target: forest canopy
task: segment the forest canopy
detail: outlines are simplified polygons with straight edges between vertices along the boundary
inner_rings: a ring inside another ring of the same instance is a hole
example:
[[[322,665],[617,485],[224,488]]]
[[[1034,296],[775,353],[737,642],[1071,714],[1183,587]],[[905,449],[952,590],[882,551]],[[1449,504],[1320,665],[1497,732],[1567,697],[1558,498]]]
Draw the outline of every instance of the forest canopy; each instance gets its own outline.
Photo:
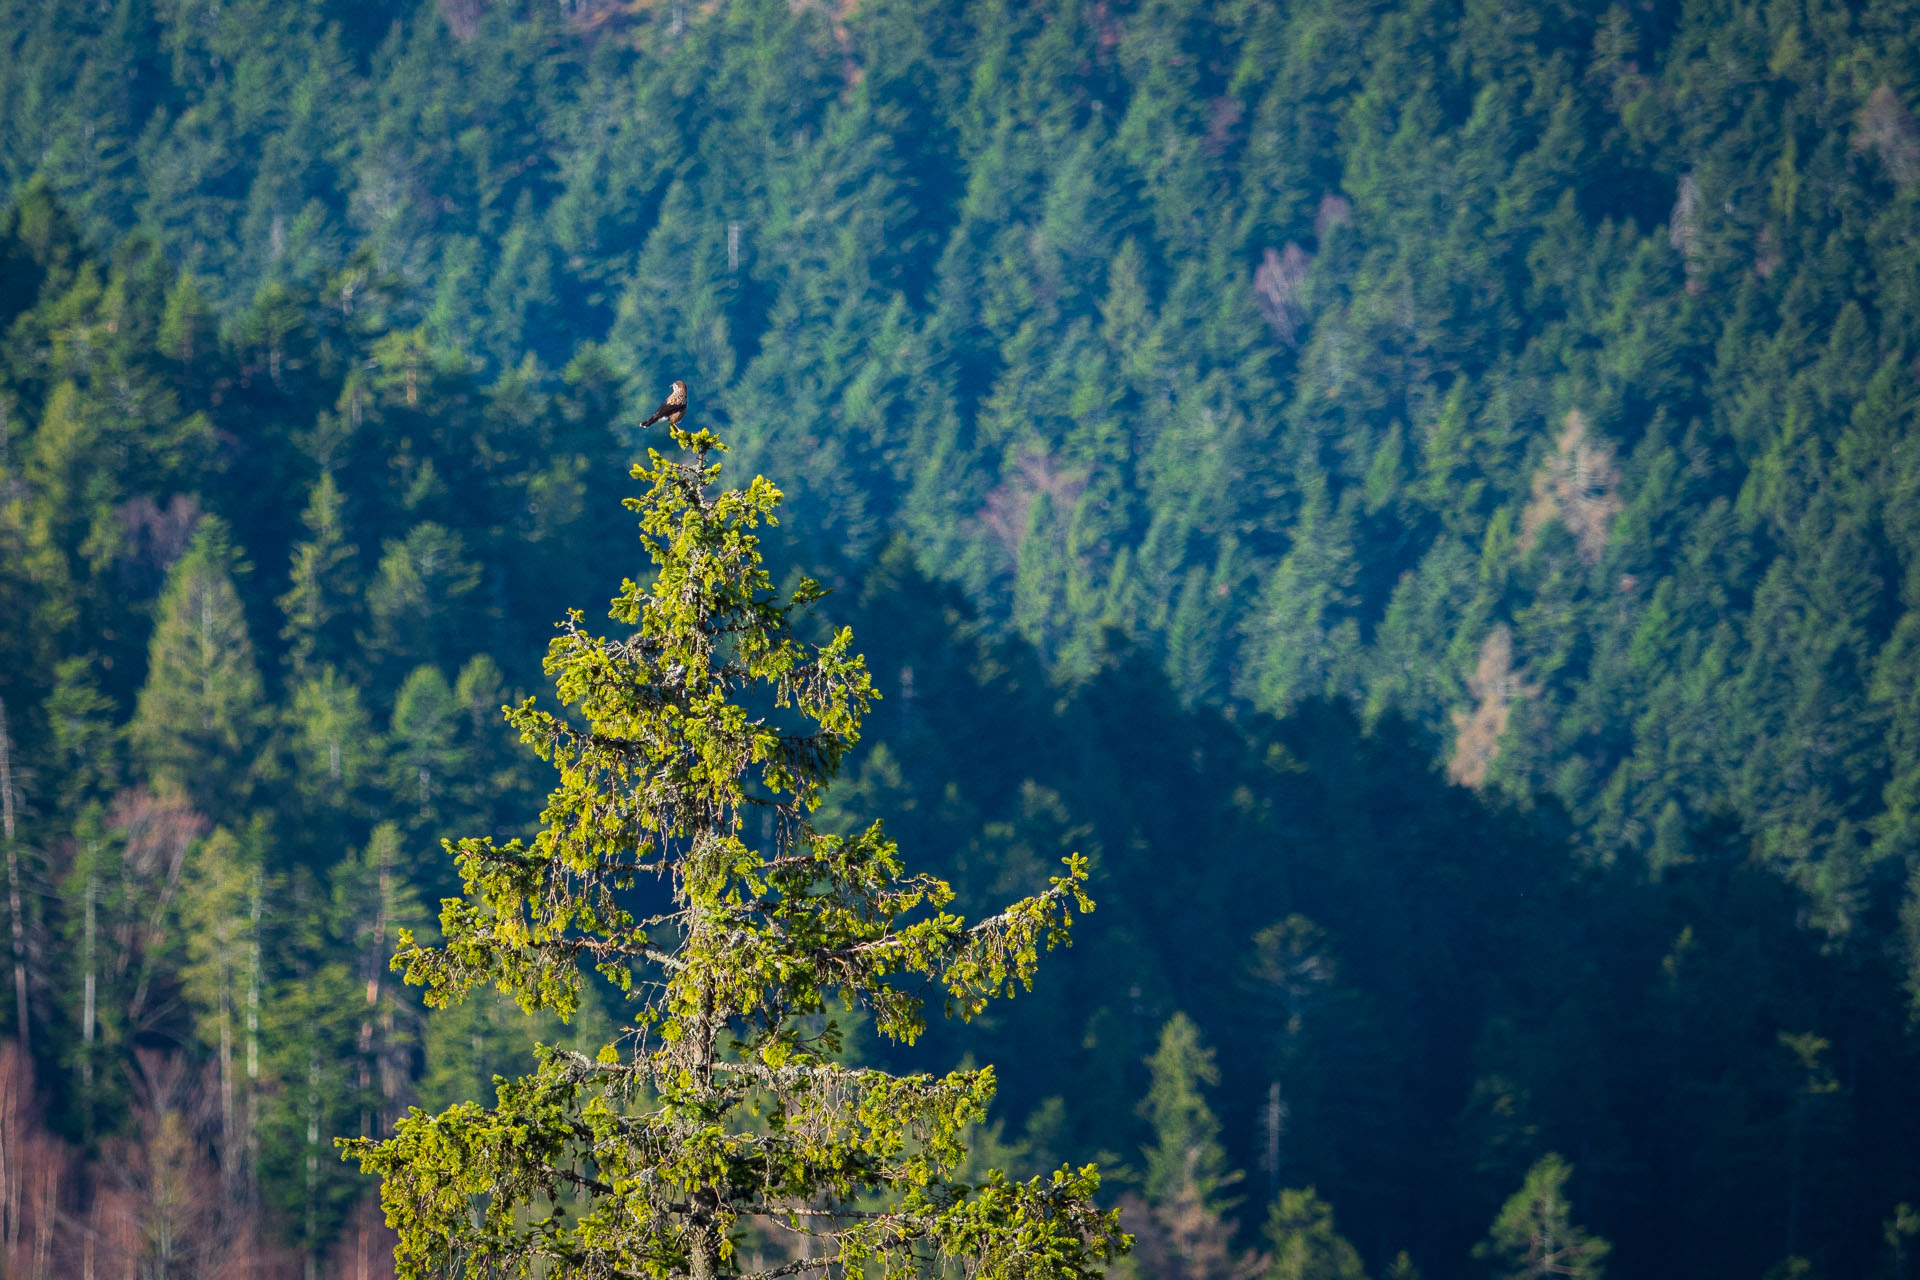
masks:
[[[0,736],[8,915],[0,1240],[11,1276],[143,1258],[166,1274],[368,1274],[388,1246],[366,1182],[329,1147],[524,1072],[532,1040],[597,1053],[612,1016],[590,1002],[568,1026],[483,999],[429,1017],[385,961],[454,888],[441,836],[530,834],[550,781],[524,762],[498,708],[538,692],[551,621],[641,558],[617,504],[642,417],[680,377],[742,471],[776,480],[795,519],[768,559],[818,566],[884,693],[822,826],[879,816],[976,910],[1039,890],[1060,857],[1085,852],[1100,909],[1024,998],[898,1050],[855,1028],[848,1051],[894,1071],[999,1063],[1002,1088],[975,1150],[1021,1174],[1100,1159],[1146,1275],[1525,1275],[1549,1235],[1587,1275],[1903,1275],[1919,1223],[1920,691],[1920,12],[1904,1],[1639,4],[1198,0],[287,4],[0,0]]]

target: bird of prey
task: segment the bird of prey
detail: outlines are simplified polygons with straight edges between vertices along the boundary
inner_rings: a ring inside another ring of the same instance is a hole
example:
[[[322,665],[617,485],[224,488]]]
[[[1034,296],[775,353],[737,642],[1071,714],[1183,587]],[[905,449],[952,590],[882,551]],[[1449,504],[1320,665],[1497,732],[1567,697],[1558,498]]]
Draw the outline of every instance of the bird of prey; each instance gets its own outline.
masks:
[[[643,429],[664,418],[674,428],[679,428],[689,400],[685,383],[676,380],[671,385],[669,394],[659,407],[640,425]]]

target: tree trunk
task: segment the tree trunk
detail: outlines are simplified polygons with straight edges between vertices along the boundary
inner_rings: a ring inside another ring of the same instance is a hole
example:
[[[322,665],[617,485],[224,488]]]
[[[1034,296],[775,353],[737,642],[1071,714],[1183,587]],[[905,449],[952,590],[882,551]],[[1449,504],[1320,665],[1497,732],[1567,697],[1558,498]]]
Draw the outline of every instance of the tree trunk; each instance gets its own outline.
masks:
[[[11,748],[5,704],[0,701],[0,835],[5,844],[10,912],[13,978],[17,1009],[17,1036],[23,1055],[31,1056],[30,1024],[26,960],[26,936],[16,836],[15,798],[13,786]]]
[[[721,1241],[717,1222],[720,1188],[702,1187],[689,1196],[693,1209],[687,1217],[691,1235],[689,1266],[692,1280],[714,1280],[721,1275]],[[713,1089],[715,1049],[720,1028],[711,984],[703,989],[701,1017],[692,1028],[693,1070],[703,1090],[709,1092]],[[696,906],[689,922],[689,942],[711,930],[713,925]],[[706,842],[706,837],[695,837],[694,848],[699,851]]]
[[[306,1280],[316,1280],[318,1264],[318,1152],[320,1133],[319,1060],[310,1050],[307,1077],[308,1090],[306,1100],[307,1116],[303,1248]]]
[[[93,1055],[97,1009],[97,848],[90,844],[87,852],[88,862],[84,893],[82,1027],[81,1078],[86,1105],[83,1110],[86,1126],[86,1136],[91,1139],[92,1092],[94,1068]]]
[[[375,840],[379,858],[375,888],[376,899],[366,971],[366,1009],[359,1037],[360,1063],[360,1083],[363,1099],[361,1127],[363,1137],[371,1135],[376,1118],[370,1104],[376,1061],[385,1046],[376,1047],[376,1024],[380,1021],[380,994],[392,877],[388,843],[376,833]]]
[[[717,1203],[717,1196],[712,1189],[703,1189],[691,1197],[696,1207],[689,1220],[693,1236],[690,1252],[690,1273],[693,1280],[716,1280],[720,1275],[720,1243],[718,1230],[714,1218],[714,1207]]]
[[[226,1207],[231,1210],[238,1202],[237,1187],[238,1162],[236,1158],[237,1138],[234,1073],[234,977],[231,936],[221,936],[219,940],[220,990],[218,1063],[221,1117],[221,1161]],[[223,935],[232,927],[229,916],[219,926]]]
[[[257,1180],[259,1164],[258,1121],[257,1111],[260,1073],[260,1016],[262,973],[261,933],[263,909],[263,873],[257,865],[253,869],[250,906],[249,971],[246,1014],[246,1063],[247,1085],[245,1124],[246,1180],[243,1185],[247,1204],[257,1203]]]

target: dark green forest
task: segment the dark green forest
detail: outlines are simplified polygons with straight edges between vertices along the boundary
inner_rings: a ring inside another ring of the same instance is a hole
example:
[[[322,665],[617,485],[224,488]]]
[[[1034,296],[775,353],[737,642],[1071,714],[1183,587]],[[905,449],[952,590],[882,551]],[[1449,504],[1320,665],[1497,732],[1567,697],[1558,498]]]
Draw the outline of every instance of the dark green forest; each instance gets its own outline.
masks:
[[[432,1015],[386,966],[402,927],[426,936],[457,878],[441,837],[526,833],[551,782],[499,709],[547,690],[539,659],[567,607],[590,615],[646,563],[621,502],[668,380],[689,382],[695,422],[727,437],[726,482],[766,475],[789,495],[768,561],[831,586],[818,625],[852,625],[882,695],[822,817],[874,817],[973,906],[1035,891],[1068,852],[1088,854],[1097,909],[1023,997],[898,1050],[852,1027],[852,1052],[920,1070],[994,1062],[1002,1090],[980,1157],[1022,1171],[1097,1159],[1136,1248],[1114,1271],[1141,1280],[1577,1277],[1907,1278],[1920,1242],[1920,286],[1920,7],[1906,0],[1582,4],[1558,0],[436,0],[0,0],[0,737],[9,969],[0,1002],[0,1261],[7,1278],[390,1276],[372,1183],[338,1158],[333,1138],[384,1134],[406,1109],[486,1096],[541,1041],[597,1050],[610,1005],[563,1025],[484,997]]]

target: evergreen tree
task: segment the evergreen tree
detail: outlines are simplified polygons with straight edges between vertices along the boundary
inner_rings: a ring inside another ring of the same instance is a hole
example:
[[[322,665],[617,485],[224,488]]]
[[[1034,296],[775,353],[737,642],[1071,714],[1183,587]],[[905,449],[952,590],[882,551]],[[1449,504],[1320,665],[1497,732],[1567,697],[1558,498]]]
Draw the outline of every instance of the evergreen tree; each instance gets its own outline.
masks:
[[[304,866],[294,866],[279,885],[268,927],[269,948],[260,1032],[261,1072],[265,1083],[258,1121],[259,1166],[265,1210],[281,1238],[316,1269],[352,1206],[367,1188],[331,1156],[334,1135],[358,1132],[378,1105],[377,1080],[364,1081],[361,1036],[367,1013],[363,955],[356,955],[352,934],[360,921],[339,921],[325,885]]]
[[[1576,1280],[1600,1280],[1611,1245],[1574,1224],[1565,1189],[1573,1168],[1557,1154],[1548,1153],[1530,1168],[1521,1188],[1503,1205],[1485,1241],[1475,1248],[1475,1257],[1491,1264],[1499,1280],[1547,1280],[1551,1277],[1572,1277]]]
[[[90,1167],[58,1184],[52,1255],[11,1270],[86,1274],[79,1234],[237,1227],[157,1202],[187,1186],[260,1187],[246,1207],[324,1275],[364,1185],[320,1157],[332,1132],[372,1133],[415,1087],[437,1108],[480,1095],[534,1038],[591,1054],[615,1035],[590,1001],[571,1028],[472,1002],[414,1032],[384,980],[369,1018],[378,826],[520,835],[541,771],[499,717],[558,603],[582,598],[614,535],[612,422],[678,376],[734,435],[734,463],[789,479],[787,506],[902,696],[875,705],[864,759],[813,822],[839,836],[880,815],[903,845],[936,851],[963,912],[1038,889],[1058,852],[1098,849],[1103,910],[1038,994],[961,1030],[934,1022],[919,1053],[1042,1063],[999,1082],[1011,1115],[1066,1096],[1056,1152],[1130,1149],[1137,1064],[1176,1005],[1218,1052],[1219,1083],[1198,1085],[1225,1161],[1325,1194],[1347,1235],[1458,1277],[1519,1153],[1578,1134],[1581,1207],[1647,1275],[1865,1273],[1886,1260],[1866,1207],[1911,1201],[1913,1132],[1898,1105],[1920,1058],[1900,989],[1920,999],[1920,292],[1920,26],[1914,0],[1727,6],[1012,0],[521,5],[0,0],[0,665],[15,785],[5,1014],[31,1037],[42,1111]],[[234,583],[253,625],[286,626],[287,680],[261,684],[239,746],[137,696],[181,683],[147,661],[161,593],[205,508],[288,582]],[[1226,1209],[1178,1196],[1127,1203],[1148,1274],[1242,1275],[1268,1199]],[[239,903],[202,874],[214,823],[262,873]],[[221,1131],[227,1051],[261,1117]],[[9,1146],[0,1249],[19,1243],[21,1170]],[[403,889],[438,898],[453,871],[407,856]],[[842,1055],[898,1066],[886,1044],[848,1037]],[[222,1035],[258,1031],[258,1072]]]
[[[263,687],[233,576],[240,562],[223,521],[208,517],[195,532],[190,548],[169,573],[149,648],[148,672],[129,731],[132,746],[156,781],[184,792],[200,803],[233,801],[245,790],[259,763],[252,756],[263,728]]]
[[[337,659],[338,622],[357,594],[353,577],[354,550],[346,537],[343,519],[344,497],[330,472],[324,472],[313,487],[302,521],[309,537],[296,545],[292,558],[289,589],[277,601],[287,621],[281,635],[288,645],[287,660],[296,674],[304,674],[310,664]]]
[[[472,790],[472,780],[467,777],[470,756],[459,731],[461,727],[454,692],[436,667],[423,666],[412,671],[396,696],[390,731],[391,751],[388,760],[387,788],[395,809],[407,815],[409,829],[418,832],[436,831],[459,807],[455,798]]]
[[[990,1068],[905,1078],[834,1063],[843,1033],[824,1013],[830,998],[864,1009],[885,1038],[911,1042],[925,1027],[920,983],[938,986],[949,1010],[969,1017],[1032,980],[1040,948],[1065,940],[1074,907],[1087,911],[1085,859],[1073,856],[1046,892],[970,926],[943,910],[953,891],[933,876],[909,876],[878,823],[848,838],[819,833],[809,821],[876,695],[847,629],[811,646],[795,635],[796,617],[824,595],[808,578],[784,598],[773,593],[754,529],[775,516],[780,491],[759,476],[745,489],[713,492],[712,435],[675,430],[694,460],[635,467],[648,492],[631,501],[656,570],[649,585],[626,581],[610,615],[631,633],[612,642],[590,636],[571,613],[545,662],[579,726],[523,703],[510,716],[526,741],[563,771],[533,844],[470,837],[457,845],[466,896],[444,907],[444,945],[424,948],[403,933],[396,963],[441,1006],[486,982],[567,1017],[580,1007],[583,962],[640,1002],[640,1016],[594,1057],[548,1048],[534,1074],[501,1084],[497,1107],[468,1101],[434,1117],[415,1111],[389,1141],[346,1144],[381,1185],[404,1274],[535,1275],[556,1264],[575,1274],[857,1271],[871,1262],[896,1275],[940,1258],[964,1262],[981,1277],[1085,1277],[1122,1242],[1113,1218],[1090,1203],[1099,1178],[1091,1166],[1016,1183],[997,1173],[974,1185],[956,1182],[966,1127],[982,1120],[994,1086]],[[734,1249],[742,1220],[801,1234],[810,1262],[752,1268]],[[626,896],[640,876],[663,877],[672,901],[666,912],[637,918]],[[747,814],[772,813],[767,848],[744,843]]]
[[[405,877],[401,834],[395,823],[377,825],[362,853],[342,861],[333,884],[339,935],[357,955],[357,974],[364,986],[364,1001],[356,1047],[358,1060],[355,1084],[363,1105],[359,1131],[362,1137],[389,1130],[410,1081],[413,1051],[418,1039],[419,1004],[385,977],[393,943],[402,929],[419,929],[424,918],[414,885]]]
[[[214,1047],[218,1114],[218,1142],[225,1200],[229,1206],[251,1197],[249,1155],[253,1148],[251,1126],[257,1115],[259,1050],[255,992],[262,869],[258,863],[265,830],[256,828],[246,846],[223,827],[193,849],[179,915],[186,941],[187,963],[180,969],[183,986],[195,1009],[204,1039]]]
[[[55,671],[55,686],[46,699],[45,712],[49,730],[52,768],[57,781],[56,801],[61,812],[77,814],[89,801],[100,800],[112,791],[121,774],[117,737],[112,721],[114,704],[99,687],[94,675],[93,664],[87,657],[73,657],[60,662]]]
[[[1285,1189],[1270,1207],[1265,1231],[1274,1254],[1260,1280],[1365,1280],[1365,1271],[1356,1249],[1335,1230],[1332,1208],[1311,1189]]]
[[[362,702],[361,691],[332,666],[326,664],[295,684],[290,691],[287,726],[293,758],[293,783],[310,815],[340,815],[354,812],[368,800],[363,791],[378,769],[383,745]]]
[[[1155,1134],[1155,1143],[1144,1151],[1146,1162],[1143,1181],[1146,1204],[1129,1203],[1125,1223],[1136,1235],[1137,1274],[1174,1280],[1233,1280],[1257,1271],[1258,1263],[1234,1247],[1232,1224],[1226,1216],[1236,1204],[1221,1193],[1241,1179],[1241,1172],[1230,1168],[1220,1138],[1221,1126],[1202,1089],[1220,1083],[1212,1051],[1203,1044],[1198,1028],[1185,1013],[1177,1013],[1163,1026],[1156,1052],[1147,1060],[1152,1081],[1138,1109]]]
[[[459,533],[430,521],[411,528],[405,538],[386,541],[377,573],[366,594],[370,629],[367,641],[370,654],[402,668],[421,662],[443,664],[466,647],[475,613],[472,597],[481,582],[481,566],[466,558],[466,543]]]
[[[458,716],[454,737],[459,762],[451,779],[458,798],[471,814],[469,819],[497,832],[518,830],[539,807],[541,779],[539,762],[520,749],[516,736],[502,718],[506,694],[500,667],[489,655],[477,654],[462,667],[452,692]]]
[[[1223,1193],[1241,1178],[1229,1165],[1220,1141],[1221,1127],[1201,1090],[1221,1080],[1212,1050],[1203,1045],[1198,1027],[1183,1013],[1177,1013],[1163,1026],[1156,1051],[1148,1061],[1152,1084],[1139,1109],[1153,1130],[1155,1141],[1146,1151],[1144,1190],[1150,1200],[1164,1202],[1187,1198],[1216,1212],[1231,1203]]]

